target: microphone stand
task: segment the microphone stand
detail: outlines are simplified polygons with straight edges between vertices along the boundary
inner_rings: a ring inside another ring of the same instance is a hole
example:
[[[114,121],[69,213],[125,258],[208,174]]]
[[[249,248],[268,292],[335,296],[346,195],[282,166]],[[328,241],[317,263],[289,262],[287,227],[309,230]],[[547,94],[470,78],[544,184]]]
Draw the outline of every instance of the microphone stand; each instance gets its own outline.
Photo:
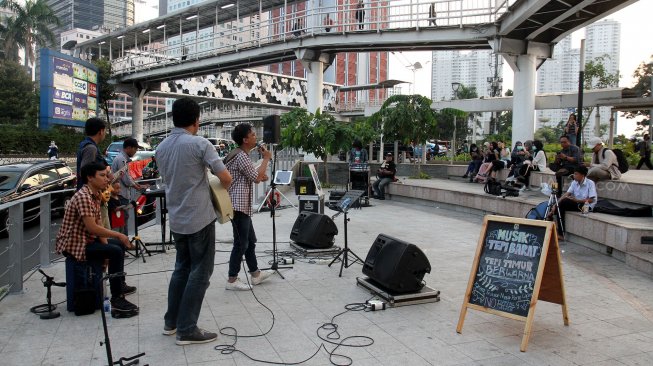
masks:
[[[270,202],[270,211],[272,219],[273,237],[273,248],[272,252],[273,256],[272,262],[270,267],[265,269],[266,270],[268,269],[279,275],[282,279],[286,279],[279,271],[279,269],[292,269],[294,266],[279,266],[277,249],[276,238],[276,223],[275,218],[276,204],[277,206],[275,191],[276,193],[276,186],[274,174],[272,176],[272,181],[270,185],[270,190],[268,194]],[[277,150],[273,145],[274,152],[274,156],[272,166],[272,172],[276,172]]]

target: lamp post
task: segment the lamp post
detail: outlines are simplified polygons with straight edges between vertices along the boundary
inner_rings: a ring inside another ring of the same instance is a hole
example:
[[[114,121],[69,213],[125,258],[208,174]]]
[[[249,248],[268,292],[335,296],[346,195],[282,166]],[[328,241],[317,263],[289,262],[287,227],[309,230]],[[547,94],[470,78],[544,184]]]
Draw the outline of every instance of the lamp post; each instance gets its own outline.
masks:
[[[450,165],[453,165],[453,163],[455,155],[456,147],[455,148],[456,143],[457,121],[457,117],[454,113],[454,118],[453,122],[454,126],[453,136],[451,144],[451,156]],[[452,82],[451,84],[453,92],[453,95],[452,100],[453,100],[457,99],[459,91],[460,91],[461,83],[457,82]]]
[[[418,61],[414,63],[407,66],[406,67],[408,68],[412,71],[413,75],[413,80],[411,88],[412,89],[411,94],[415,94],[416,73],[417,70],[419,70],[423,69],[425,65],[426,65],[431,62],[429,61],[425,61],[424,66]]]

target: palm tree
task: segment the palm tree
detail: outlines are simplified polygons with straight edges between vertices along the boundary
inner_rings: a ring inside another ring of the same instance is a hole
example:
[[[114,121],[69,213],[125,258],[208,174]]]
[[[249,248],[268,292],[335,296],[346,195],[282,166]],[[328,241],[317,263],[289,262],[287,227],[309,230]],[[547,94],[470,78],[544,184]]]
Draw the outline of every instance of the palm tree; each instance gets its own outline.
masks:
[[[44,47],[55,43],[55,36],[48,26],[52,25],[59,26],[60,22],[50,7],[47,5],[46,0],[27,0],[23,7],[14,0],[0,0],[0,7],[12,10],[16,14],[14,18],[8,19],[7,26],[3,29],[4,41],[3,48],[8,58],[9,57],[16,54],[16,47],[23,48],[25,52],[24,63],[26,68],[35,62],[35,50],[34,46]]]

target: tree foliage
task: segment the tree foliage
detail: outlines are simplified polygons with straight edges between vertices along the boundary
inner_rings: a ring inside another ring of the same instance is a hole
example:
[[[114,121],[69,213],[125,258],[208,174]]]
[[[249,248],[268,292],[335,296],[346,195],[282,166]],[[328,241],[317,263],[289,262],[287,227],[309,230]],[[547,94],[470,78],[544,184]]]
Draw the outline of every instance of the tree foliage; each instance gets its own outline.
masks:
[[[109,101],[117,98],[114,85],[109,83],[108,81],[111,77],[112,69],[111,63],[105,59],[101,58],[94,61],[94,64],[99,68],[98,77],[98,104],[103,111],[106,117],[106,124],[108,127],[108,132],[110,140],[112,135],[111,126],[111,122],[109,119]]]
[[[435,114],[431,107],[432,103],[430,99],[420,95],[394,95],[386,100],[379,111],[372,115],[369,119],[370,126],[377,129],[382,132],[386,141],[399,141],[405,144],[412,142],[423,143],[429,138],[434,137],[437,133],[437,122]]]
[[[637,79],[635,84],[630,90],[636,97],[651,97],[652,93],[652,88],[651,83],[653,79],[653,55],[651,55],[648,63],[642,62],[633,73],[633,78]],[[636,129],[635,128],[636,134],[640,134],[647,133],[651,120],[650,109],[645,110],[629,111],[624,113],[625,117],[629,119],[638,119]]]
[[[17,55],[14,48],[17,46],[25,50],[24,66],[27,67],[35,62],[35,51],[34,46],[44,47],[55,44],[56,40],[54,34],[49,28],[50,25],[59,26],[60,22],[53,11],[47,3],[47,0],[27,0],[24,5],[20,5],[18,1],[14,0],[0,0],[0,7],[8,9],[16,13],[15,17],[3,30],[4,45],[3,46],[6,55]]]
[[[41,155],[44,159],[47,158],[47,152],[50,141],[55,141],[59,149],[60,155],[74,155],[79,144],[84,138],[83,132],[76,132],[73,128],[62,126],[54,126],[48,130],[40,130],[31,125],[23,124],[21,125],[0,125],[0,154],[28,154]],[[102,150],[110,142],[106,139],[101,146]]]
[[[606,55],[598,57],[590,61],[585,64],[585,71],[583,80],[584,84],[583,88],[586,90],[603,89],[618,86],[620,76],[619,71],[613,74],[609,73],[604,64],[606,60],[610,59],[610,55]],[[596,107],[584,107],[583,112],[582,121],[580,121],[579,132],[577,138],[577,145],[582,146],[582,137],[583,129],[585,126],[595,108]]]
[[[36,116],[35,110],[38,105],[38,98],[35,93],[30,77],[22,66],[15,62],[5,60],[0,62],[0,124],[22,124],[32,117]]]

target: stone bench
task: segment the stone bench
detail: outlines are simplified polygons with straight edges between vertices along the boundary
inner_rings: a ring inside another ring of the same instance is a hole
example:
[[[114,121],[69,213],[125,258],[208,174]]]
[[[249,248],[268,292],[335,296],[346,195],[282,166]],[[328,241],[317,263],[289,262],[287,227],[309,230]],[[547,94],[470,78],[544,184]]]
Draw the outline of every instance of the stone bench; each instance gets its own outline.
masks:
[[[473,214],[495,214],[516,217],[524,217],[529,210],[537,204],[547,200],[547,196],[537,191],[526,192],[518,197],[502,198],[485,194],[481,185],[472,184],[441,179],[423,180],[406,179],[400,184],[392,183],[387,187],[392,200],[416,203]],[[640,244],[643,236],[653,236],[653,218],[634,218],[595,213],[585,214],[568,212],[566,220],[568,240],[612,256],[648,274],[653,276],[653,245]],[[653,189],[652,184],[648,189]]]
[[[447,168],[448,177],[456,177],[461,178],[466,172],[468,167],[466,163],[465,165],[449,165]],[[504,168],[497,173],[498,180],[505,180],[508,176],[510,170]]]

